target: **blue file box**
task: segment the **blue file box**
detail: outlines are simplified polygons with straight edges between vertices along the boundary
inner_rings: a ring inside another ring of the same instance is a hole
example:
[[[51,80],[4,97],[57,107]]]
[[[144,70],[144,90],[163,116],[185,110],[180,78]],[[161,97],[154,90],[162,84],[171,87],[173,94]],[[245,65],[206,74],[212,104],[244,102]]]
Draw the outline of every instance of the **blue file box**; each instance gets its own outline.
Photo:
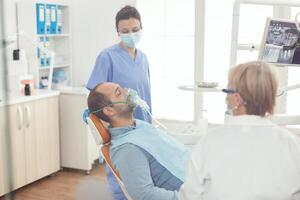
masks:
[[[50,34],[56,34],[57,20],[57,16],[56,5],[51,4],[50,5],[49,4],[51,13],[50,28]]]
[[[42,4],[37,3],[36,6],[36,18],[37,30],[37,34],[45,34],[45,6],[46,5]]]
[[[62,32],[62,7],[59,5],[57,5],[57,34],[61,34]]]

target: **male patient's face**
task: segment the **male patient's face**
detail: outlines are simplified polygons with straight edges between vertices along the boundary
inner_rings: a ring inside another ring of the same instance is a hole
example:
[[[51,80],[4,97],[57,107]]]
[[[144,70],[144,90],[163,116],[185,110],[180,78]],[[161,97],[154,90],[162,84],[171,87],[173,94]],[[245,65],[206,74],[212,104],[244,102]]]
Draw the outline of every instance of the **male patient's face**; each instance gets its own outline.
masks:
[[[126,101],[127,95],[127,91],[119,85],[114,83],[108,82],[106,83],[100,84],[96,90],[104,94],[111,102]],[[119,114],[123,114],[125,113],[132,112],[133,110],[132,108],[127,105],[129,104],[123,103],[117,103],[119,104],[114,104],[113,107]]]

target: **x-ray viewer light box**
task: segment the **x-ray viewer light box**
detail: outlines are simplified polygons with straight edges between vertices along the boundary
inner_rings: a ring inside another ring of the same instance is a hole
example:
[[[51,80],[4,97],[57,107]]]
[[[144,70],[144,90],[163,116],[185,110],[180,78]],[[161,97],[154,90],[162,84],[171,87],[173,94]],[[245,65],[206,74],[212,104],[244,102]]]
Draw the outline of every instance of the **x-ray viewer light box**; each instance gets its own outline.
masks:
[[[295,21],[283,19],[278,19],[268,18],[266,24],[264,33],[260,48],[259,56],[259,60],[278,65],[295,66],[300,66],[300,33],[296,26]]]

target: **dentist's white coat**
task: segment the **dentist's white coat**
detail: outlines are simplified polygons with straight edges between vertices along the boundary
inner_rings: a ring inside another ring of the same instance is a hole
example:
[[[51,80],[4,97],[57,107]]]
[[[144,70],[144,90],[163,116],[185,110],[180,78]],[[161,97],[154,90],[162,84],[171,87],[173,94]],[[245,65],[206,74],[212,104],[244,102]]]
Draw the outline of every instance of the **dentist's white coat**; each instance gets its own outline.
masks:
[[[194,150],[189,165],[186,180],[180,191],[179,196],[180,200],[284,200],[300,200],[300,140],[297,136],[283,128],[276,125],[262,117],[245,115],[244,116],[230,117],[222,127],[211,131],[197,145]]]

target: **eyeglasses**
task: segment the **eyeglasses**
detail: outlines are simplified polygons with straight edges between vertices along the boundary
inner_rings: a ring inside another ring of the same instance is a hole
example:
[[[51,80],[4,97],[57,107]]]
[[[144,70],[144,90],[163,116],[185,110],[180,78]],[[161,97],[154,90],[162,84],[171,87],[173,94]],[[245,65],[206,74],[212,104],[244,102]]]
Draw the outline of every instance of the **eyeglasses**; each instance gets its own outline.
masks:
[[[227,94],[233,94],[239,92],[237,90],[231,89],[222,89],[222,93],[223,92]]]

